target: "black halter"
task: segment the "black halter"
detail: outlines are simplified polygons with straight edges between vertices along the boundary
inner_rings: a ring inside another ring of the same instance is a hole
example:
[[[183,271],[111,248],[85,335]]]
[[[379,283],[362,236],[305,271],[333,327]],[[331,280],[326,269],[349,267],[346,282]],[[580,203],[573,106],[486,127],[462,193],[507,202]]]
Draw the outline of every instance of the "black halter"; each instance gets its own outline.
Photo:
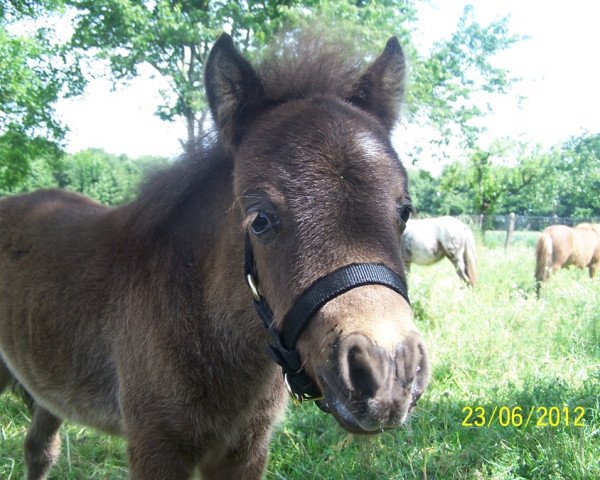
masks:
[[[304,371],[300,355],[296,348],[296,343],[313,316],[321,307],[334,298],[356,287],[372,284],[387,286],[398,293],[408,302],[407,288],[403,279],[396,273],[382,264],[361,263],[344,266],[318,279],[301,294],[285,317],[280,331],[276,328],[272,312],[265,298],[257,291],[257,274],[252,246],[248,232],[245,233],[245,279],[252,293],[254,307],[273,340],[267,348],[270,357],[281,366],[289,393],[293,400],[299,403],[304,400],[317,400],[323,397],[318,388]]]

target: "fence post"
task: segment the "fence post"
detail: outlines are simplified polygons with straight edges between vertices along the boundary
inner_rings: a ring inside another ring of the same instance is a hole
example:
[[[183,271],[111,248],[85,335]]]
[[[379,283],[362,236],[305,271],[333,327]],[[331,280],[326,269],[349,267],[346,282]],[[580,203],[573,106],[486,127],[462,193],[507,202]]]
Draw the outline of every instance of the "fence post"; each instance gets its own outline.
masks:
[[[480,213],[477,220],[479,229],[481,231],[482,239],[485,240],[485,215]]]
[[[514,230],[515,224],[515,217],[516,217],[514,212],[510,212],[507,232],[504,249],[507,249],[509,244],[510,244]]]

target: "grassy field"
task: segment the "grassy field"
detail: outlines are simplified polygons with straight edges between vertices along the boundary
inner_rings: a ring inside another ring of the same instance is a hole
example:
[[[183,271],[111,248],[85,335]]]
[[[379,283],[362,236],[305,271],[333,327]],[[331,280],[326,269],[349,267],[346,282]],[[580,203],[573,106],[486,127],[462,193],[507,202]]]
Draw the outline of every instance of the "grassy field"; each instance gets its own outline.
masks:
[[[409,283],[416,320],[424,334],[433,362],[432,381],[408,427],[374,437],[352,437],[341,430],[332,419],[308,404],[290,410],[274,436],[267,480],[304,479],[600,479],[600,279],[590,280],[585,271],[561,270],[543,290],[540,300],[535,298],[533,280],[535,234],[518,234],[507,252],[503,250],[503,232],[487,232],[484,245],[479,244],[479,283],[474,290],[464,288],[447,260],[431,267],[413,267]],[[63,447],[60,462],[53,470],[52,479],[126,479],[126,464],[124,442],[72,424],[63,429]],[[24,477],[21,446],[28,423],[27,412],[13,396],[0,397],[0,479],[20,479]],[[484,426],[464,426],[465,421]],[[469,407],[474,413],[467,419]]]

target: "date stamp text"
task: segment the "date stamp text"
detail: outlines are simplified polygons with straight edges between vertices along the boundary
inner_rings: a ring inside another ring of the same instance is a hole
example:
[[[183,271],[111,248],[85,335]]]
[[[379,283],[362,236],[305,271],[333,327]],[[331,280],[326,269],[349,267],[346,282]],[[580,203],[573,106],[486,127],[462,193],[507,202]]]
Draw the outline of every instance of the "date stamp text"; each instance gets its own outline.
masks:
[[[542,428],[546,427],[555,428],[560,426],[567,427],[584,427],[584,420],[585,408],[581,406],[571,407],[565,405],[561,407],[555,406],[532,406],[528,407],[514,406],[496,406],[492,409],[481,406],[465,406],[462,410],[464,416],[461,426],[468,427],[488,428],[496,424],[502,427],[523,427],[532,426]]]

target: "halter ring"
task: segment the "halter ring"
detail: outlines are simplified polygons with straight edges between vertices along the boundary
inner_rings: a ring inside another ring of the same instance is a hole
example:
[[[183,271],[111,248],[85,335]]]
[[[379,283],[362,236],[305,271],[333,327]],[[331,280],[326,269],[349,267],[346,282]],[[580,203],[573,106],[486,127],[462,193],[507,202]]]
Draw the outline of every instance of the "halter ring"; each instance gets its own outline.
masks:
[[[289,395],[294,406],[300,406],[303,400],[302,396],[294,392],[289,384],[288,375],[286,372],[284,375],[284,381]]]
[[[261,297],[257,287],[256,284],[255,280],[252,274],[247,274],[246,278],[248,286],[251,291],[253,297],[257,302],[261,300]]]

